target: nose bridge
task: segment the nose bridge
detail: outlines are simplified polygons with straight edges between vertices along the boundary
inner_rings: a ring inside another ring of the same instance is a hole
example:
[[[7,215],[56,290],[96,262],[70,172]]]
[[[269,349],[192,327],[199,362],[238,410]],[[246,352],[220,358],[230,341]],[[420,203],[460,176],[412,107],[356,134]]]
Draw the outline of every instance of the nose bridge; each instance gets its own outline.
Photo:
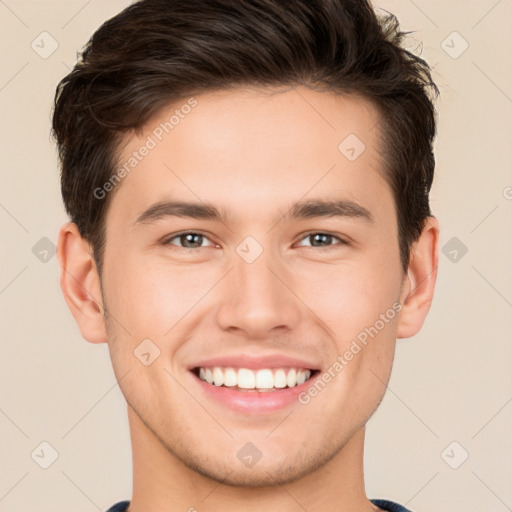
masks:
[[[247,336],[253,338],[269,336],[275,328],[293,328],[299,318],[299,307],[297,299],[285,284],[286,280],[286,271],[276,254],[269,248],[265,248],[251,240],[245,240],[237,248],[233,258],[233,270],[229,274],[218,311],[218,323],[224,329],[244,331]]]

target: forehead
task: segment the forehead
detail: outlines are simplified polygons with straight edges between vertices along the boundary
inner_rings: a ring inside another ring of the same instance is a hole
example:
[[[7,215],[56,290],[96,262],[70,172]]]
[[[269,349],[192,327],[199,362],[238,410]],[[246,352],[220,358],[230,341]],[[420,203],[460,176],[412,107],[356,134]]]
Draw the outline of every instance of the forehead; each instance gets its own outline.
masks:
[[[172,199],[200,201],[229,205],[231,209],[251,215],[260,215],[274,206],[279,207],[308,196],[342,196],[351,200],[363,200],[367,196],[378,202],[391,196],[382,177],[382,164],[379,149],[379,114],[369,102],[361,98],[314,91],[301,86],[278,90],[245,88],[209,92],[178,101],[159,111],[145,126],[140,135],[129,134],[125,139],[117,163],[127,171],[117,186],[112,207],[131,221],[152,203]]]

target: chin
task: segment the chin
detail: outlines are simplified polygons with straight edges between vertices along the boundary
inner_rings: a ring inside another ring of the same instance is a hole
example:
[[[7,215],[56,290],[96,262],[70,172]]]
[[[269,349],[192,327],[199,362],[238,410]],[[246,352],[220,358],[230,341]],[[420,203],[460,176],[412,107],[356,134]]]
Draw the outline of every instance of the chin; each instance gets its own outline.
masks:
[[[264,466],[259,463],[255,466],[251,468],[243,467],[237,459],[237,465],[227,462],[216,467],[207,467],[202,464],[188,464],[184,461],[191,469],[209,479],[224,485],[232,487],[260,489],[280,485],[286,485],[298,480],[311,472],[314,468],[303,466],[292,466],[278,467],[274,464]]]

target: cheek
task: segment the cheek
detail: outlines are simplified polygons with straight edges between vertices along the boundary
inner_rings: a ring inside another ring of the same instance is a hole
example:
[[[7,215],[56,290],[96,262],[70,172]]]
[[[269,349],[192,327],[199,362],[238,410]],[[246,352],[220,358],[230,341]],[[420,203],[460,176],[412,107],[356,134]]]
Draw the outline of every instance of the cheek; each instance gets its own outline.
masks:
[[[120,260],[109,269],[110,283],[107,299],[117,318],[134,337],[161,337],[198,304],[218,279],[215,269],[202,265],[194,265],[180,266],[158,258],[126,257]]]
[[[341,345],[354,338],[364,328],[374,324],[377,320],[391,308],[399,296],[400,284],[400,273],[374,259],[369,258],[365,260],[355,260],[326,268],[325,266],[316,270],[312,267],[305,287],[301,296],[309,307],[331,328]],[[307,276],[303,270],[302,275]],[[386,326],[393,322],[389,321]]]

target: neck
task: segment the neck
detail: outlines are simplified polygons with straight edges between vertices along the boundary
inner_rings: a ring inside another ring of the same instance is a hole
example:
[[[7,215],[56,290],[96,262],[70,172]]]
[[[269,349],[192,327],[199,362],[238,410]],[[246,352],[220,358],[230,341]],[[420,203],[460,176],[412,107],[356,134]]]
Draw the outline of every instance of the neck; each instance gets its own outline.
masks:
[[[148,512],[158,510],[188,512],[203,512],[223,510],[238,510],[246,512],[257,512],[263,509],[267,512],[318,512],[368,512],[378,510],[367,498],[365,493],[363,471],[364,427],[357,431],[339,452],[316,471],[289,484],[254,488],[228,486],[203,476],[186,465],[166,449],[158,439],[141,421],[129,405],[128,410],[133,459],[133,493],[128,512]]]

